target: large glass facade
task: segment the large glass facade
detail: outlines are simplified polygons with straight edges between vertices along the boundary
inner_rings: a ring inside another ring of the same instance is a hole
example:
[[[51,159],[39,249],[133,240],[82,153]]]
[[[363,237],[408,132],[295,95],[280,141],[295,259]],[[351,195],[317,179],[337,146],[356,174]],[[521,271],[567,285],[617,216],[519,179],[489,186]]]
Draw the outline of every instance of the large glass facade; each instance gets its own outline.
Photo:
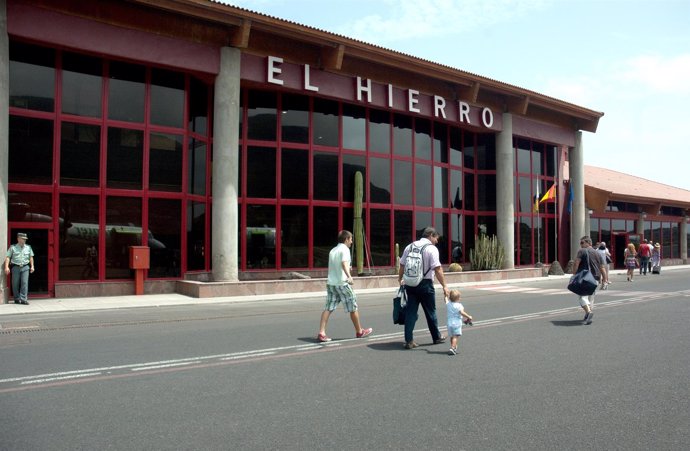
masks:
[[[128,261],[129,245],[148,245],[151,249],[151,267],[147,277],[178,278],[186,271],[209,271],[209,214],[210,196],[207,188],[210,159],[210,118],[212,91],[210,84],[183,73],[41,47],[16,41],[10,41],[9,220],[16,223],[43,222],[54,236],[55,281],[101,281],[133,278]]]
[[[333,247],[340,229],[353,230],[356,173],[361,173],[363,180],[363,214],[368,266],[387,267],[395,265],[395,244],[402,248],[420,235],[425,226],[433,225],[442,236],[438,246],[443,263],[449,263],[452,247],[472,245],[477,224],[487,225],[491,233],[495,233],[495,198],[496,186],[495,140],[493,134],[478,134],[445,124],[381,110],[303,95],[245,88],[242,94],[243,116],[248,120],[242,134],[240,160],[246,162],[241,171],[241,223],[246,225],[240,238],[246,259],[240,262],[240,270],[269,270],[318,269],[326,267],[328,251]],[[476,207],[482,211],[482,221],[478,221]]]

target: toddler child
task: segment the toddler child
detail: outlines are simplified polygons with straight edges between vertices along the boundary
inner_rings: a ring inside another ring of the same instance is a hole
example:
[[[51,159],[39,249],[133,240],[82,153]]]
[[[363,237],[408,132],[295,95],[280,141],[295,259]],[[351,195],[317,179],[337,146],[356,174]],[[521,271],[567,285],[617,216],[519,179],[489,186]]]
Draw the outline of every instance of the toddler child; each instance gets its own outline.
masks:
[[[462,318],[465,318],[465,324],[472,325],[472,316],[466,313],[463,306],[460,302],[460,294],[459,290],[451,290],[449,293],[449,299],[445,298],[447,313],[447,332],[450,337],[450,344],[451,346],[448,352],[449,355],[457,355],[457,345],[459,337],[462,335]]]

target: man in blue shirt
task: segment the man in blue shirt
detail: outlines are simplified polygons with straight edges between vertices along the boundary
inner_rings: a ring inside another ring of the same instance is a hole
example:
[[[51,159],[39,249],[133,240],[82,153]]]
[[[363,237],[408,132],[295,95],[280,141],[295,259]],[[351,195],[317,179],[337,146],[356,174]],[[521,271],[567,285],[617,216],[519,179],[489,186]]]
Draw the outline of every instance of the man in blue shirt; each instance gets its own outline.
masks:
[[[11,245],[7,252],[4,266],[5,274],[12,274],[12,290],[15,304],[20,304],[29,305],[28,298],[28,288],[29,274],[34,272],[34,254],[30,245],[26,244],[28,238],[27,233],[17,233],[17,244]]]

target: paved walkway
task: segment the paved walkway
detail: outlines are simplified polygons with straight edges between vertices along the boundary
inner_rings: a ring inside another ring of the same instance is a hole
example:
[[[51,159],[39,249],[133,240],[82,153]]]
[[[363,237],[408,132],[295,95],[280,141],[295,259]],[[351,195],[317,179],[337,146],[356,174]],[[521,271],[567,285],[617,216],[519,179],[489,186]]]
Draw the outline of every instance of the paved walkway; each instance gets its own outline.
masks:
[[[0,316],[38,313],[59,312],[146,307],[155,307],[189,305],[218,304],[233,302],[246,302],[254,300],[272,300],[289,298],[312,298],[325,296],[325,292],[308,292],[271,295],[201,298],[194,298],[175,293],[167,294],[161,294],[101,297],[73,298],[55,299],[57,298],[30,299],[30,305],[16,305],[12,303],[0,305]],[[512,280],[498,280],[482,282],[472,282],[449,284],[450,287],[455,287],[498,284],[513,284],[544,280],[543,276],[535,278],[524,278]],[[389,293],[393,294],[394,290],[390,288],[358,289],[357,294],[378,293]],[[690,270],[690,265],[685,266],[674,266],[664,267],[662,272],[677,270]],[[549,276],[549,279],[568,279],[570,275],[562,276]],[[611,274],[625,274],[626,270],[613,270]]]

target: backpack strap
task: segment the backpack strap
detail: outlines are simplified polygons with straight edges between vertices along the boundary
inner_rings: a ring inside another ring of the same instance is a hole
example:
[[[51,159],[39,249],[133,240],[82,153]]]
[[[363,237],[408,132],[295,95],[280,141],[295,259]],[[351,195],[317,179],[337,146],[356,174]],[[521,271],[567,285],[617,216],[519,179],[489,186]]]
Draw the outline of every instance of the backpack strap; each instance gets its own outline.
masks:
[[[431,244],[424,244],[420,250],[420,254],[422,258],[422,269],[424,269],[424,251],[426,247],[430,245]],[[423,272],[423,277],[426,277],[431,268],[430,268]]]

